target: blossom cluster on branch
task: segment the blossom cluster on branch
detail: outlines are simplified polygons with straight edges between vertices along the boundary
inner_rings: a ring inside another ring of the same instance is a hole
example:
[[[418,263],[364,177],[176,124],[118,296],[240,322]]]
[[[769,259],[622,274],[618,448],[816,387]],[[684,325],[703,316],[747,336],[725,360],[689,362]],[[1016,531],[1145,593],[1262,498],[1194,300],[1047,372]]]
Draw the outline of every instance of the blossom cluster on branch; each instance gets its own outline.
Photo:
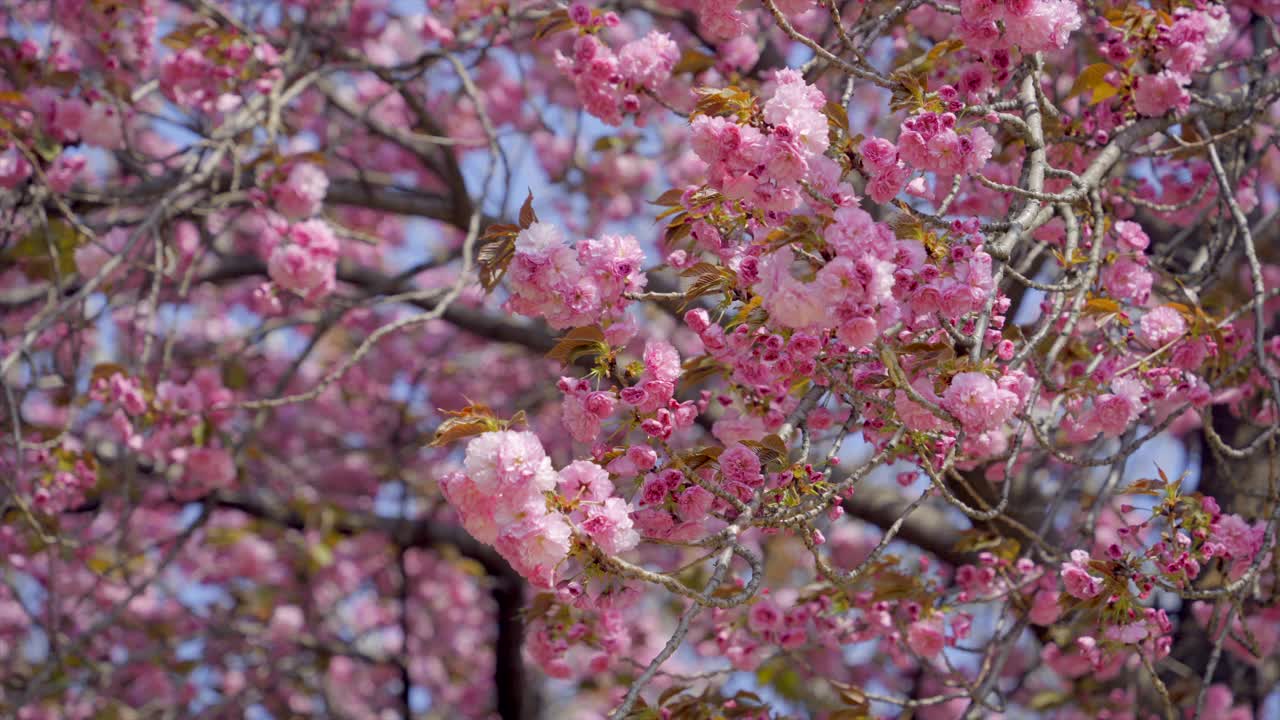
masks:
[[[1272,0],[424,0],[38,0],[0,3],[0,648],[0,715],[27,720],[154,717],[799,718],[1254,719],[1280,706],[1280,95],[1280,4]]]

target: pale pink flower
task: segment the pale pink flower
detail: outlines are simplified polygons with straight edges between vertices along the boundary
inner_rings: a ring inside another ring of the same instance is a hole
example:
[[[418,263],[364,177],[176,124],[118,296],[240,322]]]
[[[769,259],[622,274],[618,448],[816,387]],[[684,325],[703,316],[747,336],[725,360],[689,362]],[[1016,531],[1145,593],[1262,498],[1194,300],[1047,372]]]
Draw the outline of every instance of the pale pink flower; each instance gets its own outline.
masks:
[[[594,462],[579,460],[566,466],[559,472],[558,483],[561,494],[567,498],[598,502],[602,502],[612,495],[614,488],[607,471]]]
[[[678,379],[681,369],[679,353],[669,342],[654,340],[646,343],[643,356],[646,374],[653,379],[669,383],[673,383]]]
[[[925,660],[933,659],[945,648],[946,642],[942,620],[937,615],[929,618],[915,621],[909,626],[907,641],[911,650]]]
[[[25,180],[32,174],[32,168],[23,155],[15,149],[10,149],[0,153],[0,187],[7,189],[12,189]]]
[[[537,436],[530,432],[509,430],[482,434],[471,440],[467,445],[464,462],[467,474],[481,493],[492,496],[500,495],[511,499],[514,505],[527,498],[555,488],[558,478]]]
[[[621,498],[610,497],[601,504],[589,504],[584,507],[585,518],[582,524],[583,530],[608,554],[615,555],[634,548],[639,542],[639,535],[634,529],[627,505]]]
[[[1139,224],[1131,221],[1122,220],[1115,223],[1114,228],[1119,244],[1131,250],[1142,251],[1148,247],[1150,241],[1148,236]]]
[[[652,31],[642,38],[628,43],[618,52],[618,67],[624,78],[634,86],[656,91],[670,76],[672,69],[680,59],[680,49],[667,33]]]
[[[1152,349],[1158,348],[1184,335],[1187,331],[1187,324],[1182,314],[1170,306],[1162,305],[1147,312],[1140,320],[1136,335],[1139,340]]]
[[[943,406],[954,415],[968,432],[979,433],[997,428],[1010,418],[1017,409],[1018,399],[1013,393],[1000,387],[997,383],[983,373],[975,372],[965,372],[956,375],[942,397]]]
[[[337,238],[328,224],[319,218],[292,225],[287,234],[288,243],[277,244],[268,261],[268,273],[276,284],[314,301],[332,292],[336,283],[336,265],[339,246]]]
[[[1005,14],[1006,38],[1027,51],[1031,52],[1065,48],[1070,35],[1081,27],[1082,22],[1075,0],[1037,0],[1026,7],[1024,14],[1009,13]]]
[[[721,471],[727,480],[753,487],[759,484],[762,478],[760,461],[756,453],[746,446],[736,442],[719,456],[719,463]]]
[[[276,210],[287,219],[298,220],[313,216],[319,211],[328,188],[329,182],[327,175],[318,166],[303,162],[294,166],[285,181],[273,188],[273,196]]]
[[[1050,590],[1040,590],[1034,597],[1029,616],[1030,623],[1042,626],[1052,625],[1060,615],[1060,611],[1058,603],[1058,592]]]
[[[189,449],[182,451],[182,477],[174,491],[175,497],[182,501],[194,500],[215,490],[227,488],[233,485],[236,477],[236,468],[231,456],[226,450],[206,447]]]
[[[896,146],[889,140],[881,138],[871,137],[862,142],[859,149],[865,167],[873,175],[881,174],[897,165],[898,153]]]
[[[512,564],[513,568],[537,588],[549,589],[554,585],[555,571],[558,564],[568,556],[572,531],[563,518],[554,514],[538,515],[534,514],[505,527],[499,533],[495,545],[500,554]]]
[[[1171,110],[1185,111],[1189,105],[1189,96],[1183,88],[1187,81],[1186,77],[1167,70],[1155,75],[1145,75],[1137,79],[1134,95],[1134,106],[1140,114],[1148,116],[1160,116]]]
[[[1094,405],[1093,422],[1103,433],[1111,437],[1117,437],[1123,433],[1140,412],[1140,408],[1136,406],[1129,398],[1119,394],[1105,393],[1094,398]]]
[[[783,614],[775,604],[767,598],[762,598],[750,606],[748,613],[748,625],[752,631],[762,634],[780,629],[783,621]]]
[[[1144,265],[1129,258],[1123,257],[1104,268],[1101,274],[1102,285],[1113,298],[1138,304],[1144,304],[1149,297],[1153,281],[1152,275]]]

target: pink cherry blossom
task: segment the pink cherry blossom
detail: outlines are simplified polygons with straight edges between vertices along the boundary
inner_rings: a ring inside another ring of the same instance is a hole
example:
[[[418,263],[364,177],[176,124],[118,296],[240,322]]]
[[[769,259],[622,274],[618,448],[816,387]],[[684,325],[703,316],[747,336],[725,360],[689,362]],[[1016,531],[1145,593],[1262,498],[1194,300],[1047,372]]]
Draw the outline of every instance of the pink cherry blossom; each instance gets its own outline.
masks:
[[[955,375],[941,399],[943,406],[960,420],[965,429],[978,433],[998,427],[1009,419],[1017,409],[1018,399],[1013,393],[1000,387],[983,373],[966,372]]]
[[[1071,554],[1071,561],[1063,565],[1061,574],[1067,593],[1076,598],[1086,600],[1098,596],[1103,589],[1100,580],[1091,574],[1086,566],[1089,561],[1088,554],[1080,550],[1074,550]]]
[[[1181,313],[1165,304],[1152,309],[1145,314],[1140,321],[1137,331],[1138,339],[1150,348],[1158,348],[1184,335],[1187,331],[1187,324]]]
[[[1134,100],[1135,108],[1144,116],[1158,116],[1170,111],[1182,112],[1188,107],[1189,98],[1183,87],[1187,82],[1185,77],[1169,71],[1164,71],[1155,75],[1146,75],[1138,78],[1135,87]]]

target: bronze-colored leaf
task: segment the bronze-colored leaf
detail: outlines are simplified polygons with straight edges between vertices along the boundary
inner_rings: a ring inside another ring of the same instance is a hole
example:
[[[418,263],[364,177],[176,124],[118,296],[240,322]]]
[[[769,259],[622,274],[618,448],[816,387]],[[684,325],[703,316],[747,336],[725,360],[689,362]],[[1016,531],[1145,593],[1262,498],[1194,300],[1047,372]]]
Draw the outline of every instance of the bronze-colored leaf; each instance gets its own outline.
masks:
[[[687,388],[695,386],[704,380],[723,371],[725,367],[709,355],[700,355],[685,361],[682,366],[681,381],[682,386]]]
[[[663,693],[659,696],[657,704],[661,707],[665,705],[668,701],[684,692],[687,688],[683,685],[675,684],[663,691]]]
[[[684,191],[678,188],[672,188],[663,193],[656,199],[650,202],[652,204],[666,207],[679,206],[680,201],[683,196]]]
[[[99,363],[93,367],[91,371],[90,382],[91,387],[98,379],[109,380],[113,375],[118,374],[127,377],[128,373],[127,369],[121,365],[114,363]]]
[[[828,119],[830,124],[834,126],[847,135],[849,131],[849,121],[846,108],[841,104],[835,101],[828,101],[824,108],[824,112]]]
[[[716,60],[714,56],[691,49],[685,49],[680,59],[670,72],[674,75],[688,73],[696,75],[715,66]]]
[[[532,191],[529,189],[529,193],[519,212],[519,222],[520,228],[525,229],[538,221],[536,213],[533,209],[532,203],[533,199]]]
[[[1122,312],[1122,306],[1116,301],[1109,298],[1095,296],[1089,298],[1085,304],[1085,311],[1094,314],[1110,314]]]
[[[830,681],[838,696],[844,704],[853,710],[859,710],[865,713],[869,710],[869,701],[864,691],[860,688],[853,685],[835,681]]]
[[[580,358],[595,354],[602,354],[607,352],[608,348],[603,331],[599,328],[593,326],[573,329],[559,340],[553,348],[547,353],[546,357],[557,361],[565,365],[571,365],[577,362]]]
[[[721,292],[732,286],[737,276],[732,270],[701,261],[680,274],[686,277],[693,277],[694,281],[685,292],[685,299],[686,303],[701,296],[715,292]]]
[[[546,16],[539,22],[534,32],[533,39],[538,40],[559,32],[570,29],[576,26],[570,17],[567,9],[557,9]]]
[[[516,233],[506,231],[493,226],[486,234],[487,242],[479,247],[476,262],[482,287],[487,291],[492,291],[501,280],[515,255]]]
[[[458,411],[440,411],[450,417],[440,424],[435,431],[430,447],[440,447],[461,439],[489,432],[502,430],[505,424],[496,417],[491,409],[482,404],[477,403],[469,405]]]
[[[496,430],[491,421],[480,418],[453,418],[443,422],[437,429],[429,446],[438,447],[450,444],[458,440]]]
[[[675,457],[677,462],[690,472],[695,471],[709,463],[717,460],[724,450],[723,446],[707,446],[677,453]]]

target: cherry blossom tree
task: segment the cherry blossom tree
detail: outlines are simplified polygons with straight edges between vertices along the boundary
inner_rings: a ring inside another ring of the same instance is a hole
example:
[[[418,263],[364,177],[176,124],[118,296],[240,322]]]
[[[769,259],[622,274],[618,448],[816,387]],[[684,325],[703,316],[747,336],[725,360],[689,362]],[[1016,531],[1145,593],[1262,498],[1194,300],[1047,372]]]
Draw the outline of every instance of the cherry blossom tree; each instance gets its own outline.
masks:
[[[239,0],[0,0],[0,713],[20,720],[124,718],[867,718],[1252,719],[1280,714],[1280,322],[1280,2],[1267,0]]]

